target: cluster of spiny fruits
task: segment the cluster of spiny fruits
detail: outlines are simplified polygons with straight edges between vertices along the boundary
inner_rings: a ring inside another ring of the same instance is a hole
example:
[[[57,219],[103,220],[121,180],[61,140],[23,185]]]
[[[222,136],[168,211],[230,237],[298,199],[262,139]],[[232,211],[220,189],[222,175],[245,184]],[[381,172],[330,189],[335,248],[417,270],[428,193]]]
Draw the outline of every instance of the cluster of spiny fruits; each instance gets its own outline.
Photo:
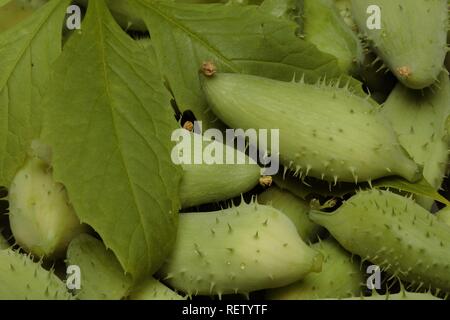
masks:
[[[201,90],[209,109],[219,121],[194,112],[177,123],[190,136],[196,136],[194,120],[203,120],[203,126],[240,129],[279,129],[280,172],[272,177],[261,177],[261,165],[250,161],[245,151],[230,149],[234,155],[247,159],[246,164],[182,164],[178,194],[180,211],[171,246],[160,250],[167,253],[149,275],[127,271],[142,270],[132,265],[113,244],[101,222],[80,213],[94,195],[76,192],[70,176],[63,173],[61,147],[50,133],[48,144],[34,139],[24,165],[14,175],[7,187],[8,223],[0,239],[0,299],[193,299],[197,296],[221,297],[227,295],[273,299],[343,299],[394,300],[447,299],[450,291],[450,210],[445,189],[449,150],[450,82],[446,64],[448,32],[448,0],[326,0],[276,1],[265,0],[257,3],[234,3],[228,6],[261,6],[281,19],[297,21],[301,40],[334,57],[343,73],[338,77],[325,77],[314,83],[300,74],[289,82],[252,74],[223,70],[223,63],[206,56],[196,69]],[[120,4],[107,3],[112,14],[123,27],[147,28],[135,11],[121,11]],[[163,59],[161,41],[138,39],[139,47],[156,47],[156,59]],[[381,280],[379,288],[368,286],[368,266],[375,266]],[[159,226],[162,233],[171,231],[151,213],[141,221]],[[232,148],[220,141],[203,141],[210,149],[225,150]],[[156,236],[148,233],[142,247],[150,247]],[[164,78],[173,91],[179,90],[172,82],[176,74]],[[78,269],[79,283],[64,272]],[[0,100],[6,95],[0,68]],[[31,2],[40,9],[53,4],[52,0],[46,4]],[[119,186],[105,184],[101,194]],[[136,264],[153,257],[142,253]],[[99,0],[87,14],[87,25],[91,10],[100,10]],[[135,198],[146,192],[136,185]],[[313,59],[306,50],[298,59]],[[155,199],[153,206],[164,206],[161,199]],[[211,4],[182,4],[186,8]],[[176,109],[183,108],[174,93]],[[207,41],[201,35],[195,35],[196,41]],[[132,238],[119,240],[128,244],[136,240]],[[69,39],[71,50],[78,43]],[[57,169],[61,181],[54,178]],[[49,123],[55,119],[50,111]],[[78,1],[84,7],[88,1]],[[178,17],[184,23],[181,10]],[[112,224],[118,234],[122,231]]]

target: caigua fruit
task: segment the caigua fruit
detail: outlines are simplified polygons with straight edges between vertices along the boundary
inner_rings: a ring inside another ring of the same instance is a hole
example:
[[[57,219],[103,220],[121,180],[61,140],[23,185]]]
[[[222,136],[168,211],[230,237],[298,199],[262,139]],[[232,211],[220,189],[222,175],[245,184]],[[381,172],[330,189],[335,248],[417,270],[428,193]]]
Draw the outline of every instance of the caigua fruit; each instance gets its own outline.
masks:
[[[450,207],[446,207],[444,208],[443,208],[436,213],[437,218],[441,221],[450,226]]]
[[[423,175],[426,181],[436,190],[440,189],[446,173],[449,151],[449,141],[447,129],[447,119],[450,115],[450,80],[446,71],[439,76],[438,84],[433,88],[428,88],[421,91],[412,90],[399,83],[389,96],[382,109],[381,112],[391,124],[398,136],[400,143],[417,163],[423,166]],[[426,208],[430,210],[433,200],[422,197],[417,197],[417,200]]]
[[[87,234],[80,234],[71,241],[67,250],[66,266],[78,266],[80,273],[80,288],[75,290],[76,295],[79,300],[118,300],[127,296],[133,283],[130,275],[125,273],[113,252],[106,248],[103,242]]]
[[[63,281],[56,276],[52,270],[49,271],[43,268],[41,262],[34,262],[31,256],[17,252],[11,249],[0,250],[0,300],[73,300],[75,297],[68,292],[66,285]]]
[[[64,185],[54,180],[51,164],[51,151],[49,147],[34,139],[24,165],[16,174],[11,183],[8,194],[9,206],[9,220],[12,233],[16,242],[26,251],[36,256],[51,259],[57,259],[63,256],[70,241],[79,234],[87,231],[88,227],[81,223],[71,203]]]
[[[152,277],[150,277],[134,288],[132,290],[127,298],[129,300],[186,300],[186,298],[180,295],[156,279]]]
[[[165,264],[158,272],[157,276],[173,288],[190,296],[195,295],[216,295],[220,297],[224,294],[247,294],[253,291],[284,286],[301,279],[311,272],[320,272],[323,258],[319,252],[311,248],[300,238],[294,225],[285,214],[274,208],[254,202],[248,203],[242,202],[239,206],[213,212],[187,213],[180,214],[178,231],[175,245]]]
[[[179,141],[173,150],[172,157],[176,159],[176,164],[180,163],[183,169],[183,173],[179,191],[180,199],[182,208],[186,208],[208,203],[216,202],[233,198],[249,191],[259,184],[264,185],[271,185],[271,178],[262,176],[263,171],[256,162],[242,151],[238,150],[227,144],[216,140],[207,139],[200,134],[189,132],[188,130],[180,129]],[[227,154],[231,155],[234,159],[234,163],[226,163],[226,158]],[[199,157],[203,161],[196,162],[195,157]],[[241,159],[243,163],[237,163],[237,159]],[[218,155],[218,159],[215,159],[215,155]]]
[[[322,84],[312,85],[302,82],[284,82],[245,74],[207,73],[212,68],[204,64],[203,89],[212,110],[224,123],[233,128],[250,129],[271,129],[275,128],[279,130],[279,156],[281,164],[300,178],[308,176],[336,183],[340,181],[345,182],[371,181],[386,176],[398,175],[412,182],[419,180],[422,176],[421,167],[414,162],[400,144],[394,131],[383,116],[379,114],[377,104],[368,97],[364,97],[338,85]]]
[[[296,227],[300,236],[304,241],[313,243],[318,241],[320,236],[323,231],[322,227],[314,223],[309,219],[308,215],[310,208],[309,202],[298,197],[288,191],[280,189],[276,186],[273,186],[257,196],[258,203],[262,204],[269,205],[279,210],[289,217]]]
[[[315,222],[325,227],[332,235],[345,249],[367,261],[379,266],[381,270],[417,288],[431,288],[446,292],[450,291],[450,227],[415,202],[413,199],[387,191],[379,190],[360,191],[332,213],[315,210],[310,210],[310,218]]]
[[[404,85],[412,89],[421,89],[431,86],[437,79],[439,74],[444,67],[444,62],[447,51],[448,10],[446,0],[352,0],[353,17],[358,25],[360,34],[366,38],[369,44],[385,64]]]
[[[321,273],[311,273],[301,280],[285,287],[267,290],[266,294],[266,298],[272,300],[306,300],[332,298],[345,298],[360,295],[363,290],[363,286],[365,283],[365,276],[360,267],[360,262],[358,257],[354,257],[340,246],[334,239],[330,238],[311,245],[324,256],[324,260]]]
[[[303,35],[305,40],[310,42],[317,46],[322,51],[328,53],[336,57],[340,68],[344,73],[357,74],[364,57],[363,52],[363,47],[358,37],[344,21],[335,5],[334,0],[303,0]]]

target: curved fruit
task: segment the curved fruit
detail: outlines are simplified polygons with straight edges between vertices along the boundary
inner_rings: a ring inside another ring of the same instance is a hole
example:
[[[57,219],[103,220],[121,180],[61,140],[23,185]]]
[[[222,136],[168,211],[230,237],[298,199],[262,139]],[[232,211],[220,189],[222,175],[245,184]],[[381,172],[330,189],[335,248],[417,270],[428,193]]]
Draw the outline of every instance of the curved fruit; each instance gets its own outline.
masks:
[[[361,33],[367,37],[372,47],[389,68],[404,85],[413,89],[422,89],[434,83],[443,68],[445,56],[447,52],[447,31],[448,25],[447,0],[416,0],[412,1],[396,0],[352,0],[353,16]],[[367,11],[374,6],[380,7],[380,12],[372,11],[369,15]],[[372,19],[381,21],[379,26],[373,23]]]
[[[333,213],[311,211],[310,216],[312,220],[328,229],[335,239],[345,248],[349,251],[360,256],[364,259],[378,265],[387,272],[413,285],[450,291],[450,227],[410,199],[387,191],[373,191],[360,192],[351,198]]]
[[[350,27],[350,29],[354,31],[357,30],[357,27],[352,15],[352,11],[351,0],[334,0],[334,4],[338,11],[339,11],[340,15],[345,23]]]
[[[128,298],[128,299],[133,300],[187,300],[163,284],[159,281],[153,278],[147,280],[136,289],[132,291]]]
[[[66,286],[52,271],[48,271],[43,268],[40,263],[36,263],[28,256],[21,254],[10,249],[0,250],[0,300],[63,300],[74,299],[67,290]]]
[[[197,205],[225,200],[238,196],[250,190],[256,186],[260,180],[261,176],[261,169],[257,163],[253,161],[244,153],[218,141],[203,141],[203,150],[222,150],[224,156],[229,153],[235,157],[242,157],[246,164],[226,164],[224,158],[222,163],[204,163],[196,164],[182,163],[183,175],[180,185],[180,199],[182,208],[192,207]],[[201,135],[190,133],[185,133],[184,138],[193,141],[197,138],[202,139]],[[194,158],[194,148],[189,142],[189,150],[181,150],[180,157],[185,152],[192,152],[191,162]],[[206,159],[205,154],[202,158]]]
[[[323,229],[322,227],[314,223],[309,219],[308,215],[310,207],[308,202],[297,197],[288,191],[286,191],[274,186],[257,196],[259,204],[267,204],[281,211],[294,223],[301,238],[306,242],[317,242],[319,235]]]
[[[445,207],[436,213],[437,218],[441,221],[450,226],[450,207]]]
[[[126,296],[132,284],[131,276],[126,275],[117,259],[112,251],[107,250],[103,243],[90,235],[82,234],[71,241],[67,251],[67,258],[66,262],[67,266],[78,266],[80,271],[81,280],[80,281],[81,288],[77,292],[77,298],[83,300],[117,300]]]
[[[436,190],[440,188],[444,178],[448,160],[448,135],[446,125],[447,118],[450,116],[450,81],[447,73],[443,71],[439,78],[439,83],[437,88],[432,88],[421,91],[409,90],[399,83],[390,95],[381,112],[390,122],[398,135],[401,144],[413,158],[415,162],[423,166],[423,176]]]
[[[430,293],[420,293],[403,291],[401,292],[396,294],[392,294],[380,295],[376,293],[375,292],[372,296],[366,297],[357,297],[341,299],[344,300],[443,300],[437,297],[436,297]]]
[[[305,39],[318,47],[322,51],[331,54],[337,58],[341,70],[346,73],[357,73],[359,66],[363,60],[363,48],[357,36],[344,21],[336,7],[333,0],[304,0],[303,11],[303,22]]]
[[[420,169],[399,145],[396,134],[374,107],[374,102],[353,94],[346,89],[323,85],[309,85],[302,83],[288,83],[254,76],[238,74],[216,74],[204,80],[203,87],[212,109],[219,118],[231,127],[246,129],[279,129],[279,138],[280,162],[301,177],[309,175],[317,178],[335,182],[340,181],[349,182],[366,181],[390,175],[399,175],[411,181],[416,181],[421,177]]]
[[[360,263],[358,258],[353,257],[340,246],[334,239],[331,238],[312,245],[312,248],[318,250],[324,257],[322,272],[308,275],[303,279],[286,287],[274,289],[268,291],[266,297],[271,300],[303,300],[332,298],[341,298],[350,297],[361,294],[362,290],[362,286],[365,282],[364,274],[360,271]]]
[[[235,207],[216,212],[180,214],[177,239],[174,249],[160,272],[162,276],[170,286],[189,295],[195,294],[206,295],[215,294],[219,295],[231,293],[247,293],[258,290],[283,286],[301,279],[308,273],[320,271],[323,257],[304,243],[299,236],[293,223],[281,212],[271,207],[255,203],[247,204],[243,203],[239,207]]]
[[[64,186],[54,181],[51,168],[46,162],[37,157],[30,157],[25,165],[16,175],[11,184],[8,197],[10,205],[9,214],[11,229],[17,243],[28,252],[40,257],[56,258],[63,255],[68,244],[75,236],[86,230],[86,226],[81,224],[70,203]]]

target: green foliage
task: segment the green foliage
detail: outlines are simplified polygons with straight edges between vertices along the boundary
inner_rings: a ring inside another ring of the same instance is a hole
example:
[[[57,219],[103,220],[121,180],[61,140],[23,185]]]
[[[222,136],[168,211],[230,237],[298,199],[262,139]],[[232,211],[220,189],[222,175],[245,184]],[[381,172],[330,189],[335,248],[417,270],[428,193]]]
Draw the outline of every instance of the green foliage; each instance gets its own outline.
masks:
[[[309,273],[321,271],[322,256],[317,252],[306,245],[299,236],[295,227],[288,217],[281,212],[271,207],[253,203],[247,204],[243,203],[239,206],[215,212],[181,214],[177,240],[175,247],[165,264],[160,271],[162,278],[174,288],[190,295],[220,295],[230,293],[247,293],[258,290],[283,286],[301,279]]]
[[[171,143],[169,138],[174,127],[169,94],[161,82],[157,67],[148,57],[145,50],[122,31],[114,21],[102,0],[91,2],[80,33],[74,33],[67,43],[63,53],[55,65],[52,82],[43,102],[47,109],[43,138],[53,149],[54,176],[66,186],[71,201],[81,221],[90,225],[99,233],[108,248],[112,249],[125,270],[136,278],[149,275],[158,269],[174,244],[179,205],[178,192],[180,169],[173,164],[170,158]]]
[[[282,80],[290,80],[295,75],[299,76],[304,74],[306,79],[313,82],[325,74],[330,78],[339,76],[340,71],[335,58],[318,50],[313,44],[306,42],[296,36],[297,24],[290,20],[278,18],[254,6],[245,6],[233,4],[224,5],[220,4],[198,5],[142,0],[136,0],[136,12],[140,12],[152,34],[152,39],[161,69],[181,110],[193,110],[198,120],[203,120],[205,127],[215,126],[215,116],[207,110],[207,104],[201,88],[198,71],[203,62],[210,60],[215,62],[221,71],[254,74]]]
[[[0,34],[0,85],[0,138],[0,185],[9,186],[12,179],[25,160],[26,154],[32,140],[39,137],[42,124],[43,109],[41,103],[43,93],[50,75],[50,67],[55,61],[61,51],[62,18],[69,2],[68,0],[52,0],[29,18],[10,28]]]

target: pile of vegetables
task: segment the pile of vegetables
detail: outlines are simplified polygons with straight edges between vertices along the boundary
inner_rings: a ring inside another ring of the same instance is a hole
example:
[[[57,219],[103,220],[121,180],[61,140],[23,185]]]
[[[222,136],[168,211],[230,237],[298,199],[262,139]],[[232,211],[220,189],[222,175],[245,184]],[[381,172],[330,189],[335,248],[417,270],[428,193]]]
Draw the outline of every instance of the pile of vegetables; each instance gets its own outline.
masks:
[[[238,298],[306,300],[311,299],[417,300],[447,299],[450,291],[450,200],[448,178],[450,106],[448,7],[448,0],[250,0],[246,1],[64,0],[0,0],[0,237],[0,299],[96,299],[165,300]],[[249,148],[242,150],[223,141],[207,139],[197,127],[205,129],[279,130],[277,150],[259,143],[260,151],[279,158],[281,169],[272,176],[263,175],[265,164],[250,157]],[[210,150],[224,150],[246,163],[176,163],[172,155],[196,159],[195,150],[177,150],[173,136],[176,132]],[[374,266],[382,283],[375,288],[368,284]]]

